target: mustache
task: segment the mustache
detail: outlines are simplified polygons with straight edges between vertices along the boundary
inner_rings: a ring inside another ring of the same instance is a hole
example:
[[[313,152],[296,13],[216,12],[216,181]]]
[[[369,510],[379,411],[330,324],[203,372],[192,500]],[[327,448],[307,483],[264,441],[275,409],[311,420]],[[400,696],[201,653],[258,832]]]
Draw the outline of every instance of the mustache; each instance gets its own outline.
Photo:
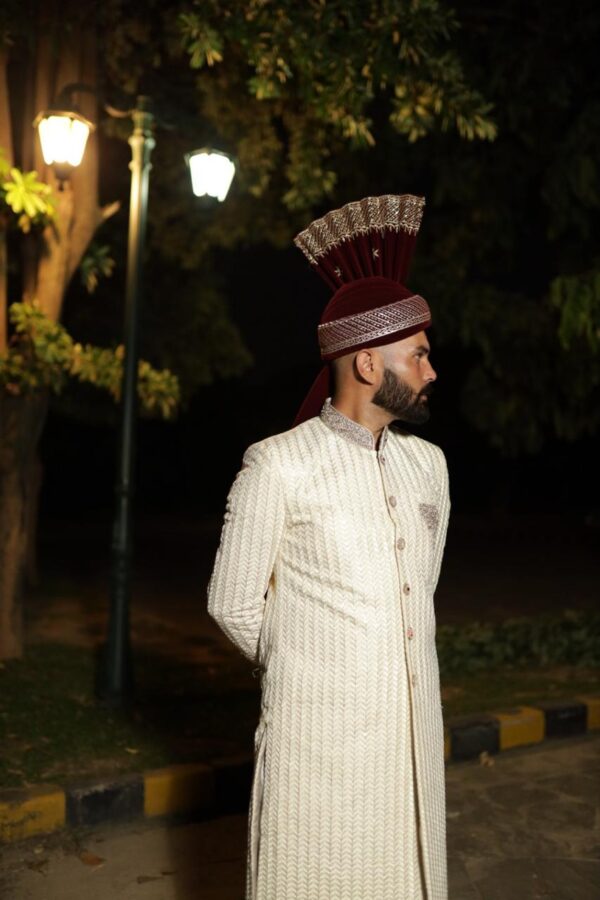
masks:
[[[429,397],[433,394],[434,390],[433,384],[428,384],[418,392],[418,397],[424,396]]]

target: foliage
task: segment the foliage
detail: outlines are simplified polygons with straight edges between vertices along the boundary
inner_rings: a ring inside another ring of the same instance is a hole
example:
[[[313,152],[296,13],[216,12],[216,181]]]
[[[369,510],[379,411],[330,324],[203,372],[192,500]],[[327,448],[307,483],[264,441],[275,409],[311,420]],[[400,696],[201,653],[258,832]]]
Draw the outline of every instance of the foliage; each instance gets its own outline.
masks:
[[[4,751],[0,754],[0,783],[3,787],[59,781],[83,775],[94,777],[165,765],[169,760],[161,737],[120,711],[109,711],[97,703],[94,695],[95,661],[93,652],[79,647],[49,644],[30,646],[25,660],[14,660],[0,664],[0,743]]]
[[[69,378],[93,385],[106,391],[117,401],[120,396],[124,350],[122,345],[113,350],[75,343],[62,325],[53,322],[34,304],[15,303],[10,306],[10,316],[15,332],[7,353],[0,356],[0,386],[13,396],[46,389],[58,394],[63,390]],[[143,411],[149,414],[158,414],[167,419],[175,415],[179,399],[179,386],[176,377],[168,370],[157,371],[148,362],[139,361],[138,392]]]
[[[93,242],[88,248],[80,266],[81,283],[89,294],[94,293],[98,285],[100,278],[107,278],[112,275],[115,265],[115,261],[110,255],[111,250],[109,246],[103,245],[99,245]]]
[[[458,348],[466,361],[461,406],[464,415],[504,454],[536,453],[552,438],[572,439],[595,432],[600,421],[598,327],[596,235],[600,226],[600,110],[594,38],[600,35],[600,14],[590,0],[581,3],[576,23],[567,0],[547,6],[539,0],[507,0],[500,12],[491,0],[476,4],[455,0],[454,11],[434,0],[406,4],[376,2],[326,3],[258,2],[243,0],[226,4],[187,1],[177,22],[165,21],[168,47],[161,45],[162,65],[172,72],[177,92],[165,93],[166,108],[177,109],[177,136],[157,145],[153,188],[159,196],[151,211],[155,250],[190,270],[207,264],[214,246],[234,249],[254,239],[285,245],[325,200],[332,205],[370,193],[408,189],[426,192],[428,202],[412,284],[432,300],[436,341]],[[221,209],[193,210],[179,165],[190,123],[200,115],[205,138],[235,152],[239,165],[232,193]],[[107,36],[107,59],[116,82],[126,55],[142,69],[142,46],[158,33],[117,0],[137,29],[125,54],[121,34]],[[190,82],[176,51],[181,38],[196,81]]]
[[[508,456],[538,452],[550,434],[566,440],[594,433],[600,421],[600,410],[590,401],[600,381],[600,368],[597,357],[581,344],[564,346],[559,339],[559,323],[546,297],[533,297],[515,290],[504,290],[482,282],[464,287],[460,301],[462,305],[459,338],[463,346],[476,355],[465,379],[460,408],[469,420],[485,433],[493,446]]]
[[[373,146],[376,140],[372,106],[377,100],[386,103],[390,124],[411,143],[438,127],[445,131],[455,128],[463,139],[494,139],[496,132],[490,105],[465,77],[463,67],[451,39],[458,27],[453,13],[437,0],[415,0],[411,4],[356,0],[338,3],[243,0],[228,4],[191,0],[188,10],[178,17],[182,38],[193,68],[222,68],[217,78],[200,77],[199,86],[210,98],[210,107],[225,107],[232,89],[239,103],[240,90],[246,94],[250,110],[256,110],[259,119],[245,136],[244,152],[252,155],[254,175],[250,188],[255,195],[262,195],[280,167],[286,172],[287,186],[282,200],[291,209],[308,209],[332,192],[337,178],[331,151],[346,144],[352,147]],[[215,87],[225,97],[219,100],[213,92]]]
[[[39,181],[37,171],[23,172],[18,168],[9,166],[0,148],[0,210],[4,210],[4,219],[8,212],[8,222],[16,216],[16,225],[24,233],[28,233],[32,227],[45,225],[54,218],[56,210],[55,203],[51,187],[46,183]]]
[[[209,270],[199,279],[189,275],[186,279],[163,264],[159,267],[150,266],[150,275],[154,288],[147,298],[145,317],[144,351],[163,365],[176,372],[181,385],[182,403],[186,402],[199,387],[210,384],[217,378],[228,378],[242,374],[252,365],[252,357],[245,345],[238,329],[231,320],[220,286]],[[175,293],[169,287],[177,277],[180,284]]]
[[[185,282],[193,271],[199,284],[211,279],[215,247],[236,251],[260,240],[279,246],[288,245],[294,232],[304,226],[315,208],[335,192],[341,161],[354,159],[354,150],[386,139],[387,119],[405,143],[438,129],[471,137],[493,138],[495,130],[488,105],[466,77],[454,45],[455,25],[452,13],[436,0],[422,0],[409,4],[370,2],[296,4],[289,2],[182,3],[179,18],[155,0],[142,7],[128,0],[108,0],[99,12],[103,22],[102,51],[109,86],[151,93],[160,116],[171,125],[167,140],[159,127],[153,158],[149,240],[156,263],[174,263],[180,272],[172,277]],[[172,320],[170,302],[165,309],[174,331],[160,327],[147,334],[158,350],[166,338],[187,392],[207,380],[207,373],[222,374],[227,347],[229,374],[248,366],[248,354],[230,322],[227,343],[206,340],[206,331],[198,331],[198,345],[186,339],[185,326]],[[235,182],[226,203],[209,208],[190,197],[188,174],[181,163],[184,152],[205,142],[233,152],[238,164]],[[184,283],[183,290],[168,290],[189,322],[201,320],[204,292],[194,294]],[[220,298],[211,290],[211,310],[223,326],[228,320],[223,285]],[[149,304],[159,304],[155,279],[148,279]],[[212,356],[216,357],[205,375],[198,367]],[[189,305],[184,312],[180,299],[184,294]],[[174,334],[183,337],[175,349]]]
[[[598,257],[596,239],[600,226],[600,111],[596,49],[600,32],[600,10],[591,0],[582,0],[575,18],[569,0],[507,2],[453,0],[452,9],[438,0],[294,3],[290,0],[181,1],[178,15],[159,1],[108,0],[97,6],[103,75],[109,94],[119,88],[150,93],[173,128],[166,137],[160,130],[153,158],[149,239],[156,262],[185,270],[182,280],[206,278],[213,263],[215,246],[235,251],[259,240],[285,246],[315,211],[372,192],[411,190],[426,193],[428,204],[412,277],[413,286],[430,299],[435,317],[434,340],[455,348],[465,367],[462,412],[503,454],[535,453],[554,437],[573,439],[596,431],[600,420],[598,332]],[[181,155],[192,146],[214,142],[236,154],[239,169],[227,203],[211,210],[191,199]],[[196,350],[181,327],[168,352],[196,382]],[[191,319],[199,319],[192,290],[168,292],[191,303]],[[149,341],[159,348],[163,332],[160,314]],[[225,322],[228,310],[222,297],[215,300]]]
[[[600,666],[600,613],[566,610],[562,616],[510,619],[498,624],[474,623],[470,625],[439,626],[437,630],[437,646],[440,669],[443,676],[459,675],[493,669],[502,666],[517,667],[562,664],[584,667]]]
[[[560,313],[559,337],[565,351],[582,341],[596,356],[600,350],[600,266],[597,271],[576,276],[560,276],[554,279],[550,287],[550,297],[552,305],[558,309]]]
[[[566,0],[549,5],[533,0],[525,4],[507,0],[500,13],[492,0],[477,5],[459,1],[455,6],[461,25],[461,49],[475,85],[483,84],[497,114],[499,139],[484,148],[443,138],[429,141],[427,160],[412,154],[413,174],[432,185],[415,267],[415,282],[434,307],[436,340],[461,350],[466,359],[462,409],[466,416],[504,455],[536,453],[553,437],[571,440],[596,432],[600,422],[598,333],[600,318],[598,235],[600,227],[600,82],[594,47],[600,35],[600,9],[588,0],[579,6],[576,24]]]

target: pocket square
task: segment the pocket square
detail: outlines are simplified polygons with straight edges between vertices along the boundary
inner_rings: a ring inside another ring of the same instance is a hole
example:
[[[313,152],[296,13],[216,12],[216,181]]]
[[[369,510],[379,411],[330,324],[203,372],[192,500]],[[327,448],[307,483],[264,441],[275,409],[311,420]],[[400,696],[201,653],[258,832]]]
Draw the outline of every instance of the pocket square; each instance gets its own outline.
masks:
[[[438,507],[432,504],[424,503],[419,503],[419,510],[425,522],[427,528],[434,533],[436,532],[439,524],[439,512]]]

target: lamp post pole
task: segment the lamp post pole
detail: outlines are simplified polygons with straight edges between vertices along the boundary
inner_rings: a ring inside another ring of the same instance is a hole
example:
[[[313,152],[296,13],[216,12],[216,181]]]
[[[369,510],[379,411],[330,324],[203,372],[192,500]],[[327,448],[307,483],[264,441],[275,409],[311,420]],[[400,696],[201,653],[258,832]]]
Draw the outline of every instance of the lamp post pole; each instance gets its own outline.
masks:
[[[132,152],[130,206],[125,308],[124,354],[121,406],[121,419],[115,513],[112,542],[110,615],[102,689],[105,700],[117,704],[122,702],[132,687],[132,673],[129,618],[131,587],[133,479],[137,401],[139,308],[141,299],[143,256],[146,233],[151,152],[155,145],[153,134],[154,117],[151,111],[149,98],[140,96],[132,113],[133,131],[129,139]]]

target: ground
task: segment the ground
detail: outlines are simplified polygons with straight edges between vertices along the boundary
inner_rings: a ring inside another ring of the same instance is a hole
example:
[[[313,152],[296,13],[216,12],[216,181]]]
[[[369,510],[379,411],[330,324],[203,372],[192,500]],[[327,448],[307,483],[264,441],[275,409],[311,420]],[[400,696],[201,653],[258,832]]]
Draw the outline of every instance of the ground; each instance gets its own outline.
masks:
[[[86,521],[47,523],[42,534],[41,582],[27,600],[27,646],[24,662],[0,664],[0,785],[20,786],[160,767],[171,761],[204,761],[223,754],[250,753],[258,711],[258,683],[252,668],[230,644],[206,613],[206,586],[219,537],[219,519],[140,519],[136,531],[136,568],[132,607],[132,627],[137,685],[133,704],[123,712],[107,711],[97,704],[94,693],[99,648],[106,634],[110,524],[88,516]],[[593,610],[600,576],[600,557],[597,553],[597,527],[555,517],[488,519],[453,516],[436,604],[438,624],[460,630],[476,621],[499,622],[518,615],[560,614],[565,608]],[[600,669],[591,665],[556,665],[471,672],[466,664],[464,646],[455,654],[460,664],[441,684],[445,716],[463,715],[600,692]],[[551,639],[564,642],[568,631],[561,628]]]
[[[593,900],[600,895],[600,734],[583,738],[549,742],[537,748],[507,752],[492,760],[493,764],[470,763],[450,765],[447,770],[447,799],[450,900]],[[228,816],[209,822],[169,824],[135,824],[53,836],[6,849],[0,880],[0,895],[14,900],[170,900],[243,900],[246,831],[244,816]]]

